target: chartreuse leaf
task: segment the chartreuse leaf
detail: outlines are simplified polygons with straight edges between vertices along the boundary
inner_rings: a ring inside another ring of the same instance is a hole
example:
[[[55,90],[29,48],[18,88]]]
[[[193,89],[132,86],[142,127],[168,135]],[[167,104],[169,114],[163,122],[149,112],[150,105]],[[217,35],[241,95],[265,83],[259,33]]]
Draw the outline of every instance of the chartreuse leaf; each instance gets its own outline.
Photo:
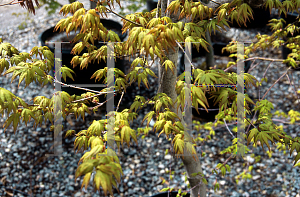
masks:
[[[75,130],[68,130],[66,133],[65,138],[70,136],[74,134],[75,132]]]
[[[243,3],[240,7],[239,5],[238,11],[237,18],[241,18],[245,20],[243,21],[246,26],[246,24],[247,19],[249,20],[248,16],[249,16],[253,19],[252,9],[251,8],[247,3]]]
[[[67,75],[70,79],[71,78],[74,82],[74,79],[71,73],[75,74],[75,72],[71,69],[65,66],[61,67],[62,76],[64,80],[65,82],[66,80]]]
[[[123,143],[125,141],[127,144],[129,148],[130,142],[130,135],[133,138],[136,143],[137,143],[136,132],[128,126],[123,126],[121,130],[121,143]]]
[[[175,135],[175,136],[172,142],[174,145],[174,149],[176,154],[183,154],[184,152],[184,136],[182,134],[179,134]]]
[[[202,87],[192,86],[192,95],[191,93],[192,99],[192,104],[195,108],[198,113],[199,113],[198,108],[198,104],[199,104],[203,107],[204,107],[207,112],[207,107],[205,106],[209,106],[208,103],[207,99],[204,93],[201,88]]]
[[[5,67],[7,71],[9,68],[9,63],[5,58],[1,58],[3,59],[0,59],[0,73],[1,75],[4,70]]]
[[[148,127],[150,122],[152,118],[155,113],[154,111],[150,111],[144,118],[142,122],[143,122],[147,119],[148,119],[147,123],[147,127]]]
[[[174,75],[174,72],[175,66],[171,60],[165,60],[165,62],[161,65],[164,66],[165,66],[166,73],[168,69],[170,69]]]
[[[18,113],[12,113],[9,117],[5,122],[3,126],[4,127],[5,125],[5,130],[3,131],[7,131],[6,130],[11,123],[12,122],[13,122],[14,134],[17,129],[18,123],[19,125],[20,118],[20,114]]]
[[[97,122],[95,119],[89,127],[87,131],[87,136],[94,136],[92,135],[96,134],[96,136],[101,136],[101,135],[104,130],[104,121],[102,120],[98,120]]]
[[[31,120],[31,118],[35,119],[36,121],[36,119],[33,112],[31,110],[27,109],[23,109],[21,113],[21,117],[23,118],[23,123],[24,121],[27,127],[27,122]]]
[[[249,144],[253,138],[257,138],[256,137],[259,132],[256,128],[252,128],[254,129],[251,129],[247,139],[247,145],[249,145]]]
[[[295,149],[296,149],[297,153],[299,153],[300,151],[300,143],[296,141],[292,143],[290,151],[290,156]]]
[[[86,190],[89,183],[91,176],[91,172],[87,172],[89,173],[86,173],[83,179],[81,189],[82,189],[84,185]]]
[[[78,177],[88,173],[92,172],[94,168],[93,161],[91,160],[88,161],[83,163],[77,168],[75,175],[75,179],[79,178]]]
[[[272,9],[274,6],[274,1],[272,0],[267,0],[265,3],[265,7],[267,8],[268,6],[271,14]]]
[[[298,152],[298,153],[294,159],[295,163],[294,161],[294,167],[295,165],[299,160],[300,158],[300,152]]]
[[[214,191],[221,189],[220,188],[220,186],[218,182],[217,181],[214,185]]]
[[[8,115],[13,108],[14,113],[16,111],[16,107],[13,103],[13,98],[17,98],[14,94],[9,91],[5,89],[0,87],[0,106],[4,109],[8,108],[7,109],[7,110]],[[5,107],[5,103],[7,104]]]

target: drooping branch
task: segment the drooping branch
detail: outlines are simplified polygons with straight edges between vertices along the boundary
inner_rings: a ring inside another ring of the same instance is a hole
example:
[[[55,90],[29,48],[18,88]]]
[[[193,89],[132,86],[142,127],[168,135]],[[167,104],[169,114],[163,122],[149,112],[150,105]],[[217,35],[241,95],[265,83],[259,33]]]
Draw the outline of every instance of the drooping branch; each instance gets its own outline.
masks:
[[[25,0],[14,2],[17,0],[12,0],[11,2],[3,4],[0,4],[0,8],[2,6],[12,5],[19,4],[30,12],[34,14],[35,14],[35,9],[33,3],[33,1],[31,0]],[[39,6],[38,0],[34,0],[37,7],[38,6]]]
[[[124,17],[118,14],[109,8],[106,8],[108,11],[123,19],[138,26],[142,26],[142,25],[128,19],[127,19]]]

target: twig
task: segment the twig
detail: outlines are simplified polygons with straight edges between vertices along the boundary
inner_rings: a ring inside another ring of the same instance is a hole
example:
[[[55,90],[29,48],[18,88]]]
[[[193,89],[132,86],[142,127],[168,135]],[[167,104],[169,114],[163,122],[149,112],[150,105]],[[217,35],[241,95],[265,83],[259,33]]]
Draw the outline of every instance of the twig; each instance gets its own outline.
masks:
[[[185,51],[180,44],[176,41],[175,41],[179,47],[183,52],[187,58],[190,64],[192,65],[193,69],[195,69],[195,67],[188,56],[187,55]]]
[[[269,88],[262,98],[263,100],[265,97],[273,86],[282,78],[284,77],[291,68],[289,67],[285,73],[278,79],[277,79],[273,85]]]
[[[257,57],[253,57],[251,58],[246,59],[243,61],[257,60],[255,59],[262,60],[276,62],[282,62],[286,60],[282,59],[278,59],[268,58]],[[236,66],[238,64],[235,64],[233,65],[228,68],[224,70],[225,72],[232,67]],[[248,73],[256,67],[258,65],[254,65],[256,66],[250,68],[248,72]],[[300,63],[300,61],[295,61],[296,63]]]
[[[253,127],[257,129],[255,125],[252,124],[254,123],[252,123],[246,118],[245,118]],[[250,125],[249,124],[249,126],[250,126]],[[258,130],[259,130],[259,129],[258,128]],[[247,133],[248,133],[248,132],[247,131]]]
[[[222,4],[213,0],[209,0],[212,2],[219,5],[223,5]]]
[[[7,187],[3,185],[4,186],[0,186],[6,190],[12,190],[14,192],[19,193],[26,196],[31,196],[27,193],[23,192],[22,191]]]
[[[232,133],[228,127],[226,122],[225,119],[225,117],[223,120],[227,129],[234,139],[235,137]]]
[[[255,113],[252,119],[251,122],[248,122],[253,126],[256,127],[251,123],[252,121],[253,122],[255,118],[258,111],[259,110],[255,111]],[[250,126],[250,124],[247,129],[246,134],[249,132]],[[246,119],[247,121],[247,118]]]
[[[117,112],[119,108],[119,106],[123,97],[124,93],[124,91],[123,91],[120,99],[117,106],[116,111]]]
[[[251,65],[251,67],[248,71],[249,74],[250,72],[251,71],[262,62],[258,62],[258,63],[253,66],[253,68]]]
[[[99,94],[96,94],[96,95],[85,98],[84,98],[77,100],[71,102],[74,103],[82,101],[87,100],[94,97],[99,96],[103,93]],[[115,92],[114,94],[116,94]]]
[[[263,78],[265,78],[266,73],[268,70],[270,66],[273,62],[274,61],[271,61],[266,69],[264,73]]]
[[[286,60],[284,59],[277,59],[269,58],[255,57],[251,57],[253,58],[249,58],[244,61],[247,61],[255,59],[263,60],[268,61],[282,62]],[[300,63],[299,61],[295,61],[295,62]]]
[[[2,6],[13,5],[21,3],[24,3],[24,1],[18,1],[14,3],[12,3],[16,0],[14,0],[10,2],[5,4],[0,4],[0,8]]]
[[[73,88],[84,90],[90,92],[98,93],[100,95],[109,93],[113,93],[114,91],[105,92],[101,92],[97,91],[84,88],[78,87],[71,85],[66,84],[59,81],[55,79],[54,78],[54,82],[59,83],[62,85],[67,86]]]
[[[110,9],[106,7],[106,9],[110,11],[112,13],[127,21],[134,24],[138,26],[142,26],[142,25],[128,19],[127,19],[124,17],[118,14]]]
[[[289,122],[285,122],[284,120],[278,119],[271,119],[274,121],[280,122],[284,124],[292,124]],[[300,124],[296,123],[292,123],[296,125],[300,125]]]
[[[294,86],[292,86],[291,81],[287,73],[286,75],[287,77],[291,86],[293,87],[295,94],[299,100],[299,96],[296,90],[295,85],[294,83]]]
[[[92,103],[97,103],[97,105],[93,107],[90,108],[88,108],[92,110],[96,108],[100,107],[109,100],[113,98],[112,96],[111,98],[101,103],[95,102]]]

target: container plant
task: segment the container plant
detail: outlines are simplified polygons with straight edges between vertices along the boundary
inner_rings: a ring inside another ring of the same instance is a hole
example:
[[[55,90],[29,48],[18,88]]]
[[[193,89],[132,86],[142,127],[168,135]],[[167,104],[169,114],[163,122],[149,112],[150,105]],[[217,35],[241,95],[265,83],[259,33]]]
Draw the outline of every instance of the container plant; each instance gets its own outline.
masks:
[[[39,39],[42,46],[47,46],[54,54],[55,46],[54,42],[63,42],[61,46],[62,48],[62,64],[73,70],[75,74],[72,79],[68,77],[65,82],[70,85],[75,84],[103,84],[99,82],[94,83],[96,81],[90,78],[96,71],[105,67],[107,63],[102,60],[89,63],[89,69],[83,69],[78,66],[74,68],[71,64],[73,57],[78,56],[72,53],[73,48],[80,40],[76,42],[72,42],[76,35],[75,31],[70,32],[70,33],[67,37],[64,32],[58,32],[60,31],[54,28],[56,27],[52,27],[40,34]],[[127,32],[122,33],[122,25],[115,21],[107,19],[100,19],[103,25],[106,30],[115,32],[122,42],[127,35]],[[85,92],[84,90],[76,89],[68,87],[62,87],[62,90],[67,92],[71,95],[75,94],[80,95]],[[116,58],[115,67],[119,69],[124,72],[125,60],[120,58]],[[103,40],[95,40],[95,45],[98,49],[102,46],[104,46]],[[87,47],[78,55],[81,56],[88,52]],[[91,88],[97,91],[100,91],[104,88],[96,87]],[[53,77],[53,69],[51,73]]]
[[[297,12],[287,12],[286,16],[283,12],[281,15],[281,18],[285,20],[283,27],[285,27],[289,25],[294,25],[295,29],[291,28],[290,30],[292,31],[288,32],[287,32],[286,36],[283,38],[286,43],[282,46],[282,57],[283,59],[287,59],[289,57],[293,57],[297,56],[297,53],[293,52],[293,49],[297,50],[298,49],[299,51],[299,39],[295,38],[296,37],[300,35],[299,17],[299,13]],[[295,71],[299,71],[300,69],[300,64],[290,63],[286,63],[287,67],[291,67],[291,69]]]
[[[232,8],[238,9],[239,17],[246,21],[248,17],[250,6],[240,1],[233,1],[225,5],[219,5],[210,9],[200,2],[178,1],[172,1],[168,6],[168,1],[162,0],[160,16],[156,12],[148,13],[139,13],[128,15],[123,20],[123,31],[130,30],[129,39],[122,43],[116,44],[116,54],[134,57],[131,72],[126,75],[115,75],[117,82],[114,87],[117,92],[123,92],[134,80],[147,86],[147,75],[154,75],[145,59],[149,55],[153,60],[155,55],[159,58],[162,67],[161,76],[161,91],[152,99],[147,101],[142,97],[137,95],[130,108],[119,112],[118,110],[107,113],[108,118],[94,121],[87,130],[82,130],[76,134],[75,147],[78,151],[86,151],[80,160],[79,165],[75,174],[75,179],[84,176],[82,186],[87,188],[92,179],[95,190],[104,190],[105,196],[109,193],[113,196],[113,187],[117,187],[123,173],[116,151],[110,147],[109,140],[113,139],[117,146],[126,145],[130,146],[132,140],[137,142],[137,134],[141,132],[145,137],[151,129],[148,123],[155,119],[154,129],[169,140],[174,148],[174,152],[182,161],[185,167],[187,179],[190,187],[190,197],[206,196],[207,175],[203,173],[201,163],[195,147],[211,139],[213,132],[203,139],[189,136],[184,126],[186,126],[183,120],[185,103],[189,101],[185,97],[185,83],[182,77],[176,80],[176,71],[178,56],[178,51],[181,47],[180,42],[200,42],[202,47],[207,47],[203,34],[217,30],[216,21],[220,27],[227,23],[224,19],[230,18]],[[61,115],[65,118],[72,113],[84,119],[85,113],[95,109],[87,108],[84,102],[93,99],[96,95],[91,93],[87,96],[71,96],[62,91],[60,97],[55,94],[50,98],[40,96],[35,98],[33,105],[29,105],[23,100],[4,88],[0,88],[0,111],[3,115],[6,111],[8,118],[4,125],[6,130],[13,122],[14,131],[16,131],[22,117],[25,124],[33,118],[36,126],[43,124],[50,120],[52,124],[51,129],[56,135],[57,128],[61,128],[60,124],[53,124],[55,116]],[[247,145],[239,143],[239,138],[234,139],[232,145],[222,152],[231,154],[225,162],[217,164],[215,168],[211,173],[224,176],[230,171],[230,167],[226,162],[233,157],[239,156],[244,157],[248,150],[248,144],[267,146],[270,152],[270,142],[276,143],[289,149],[291,154],[295,150],[294,165],[299,167],[300,151],[299,137],[291,137],[273,122],[272,103],[263,97],[256,105],[254,111],[259,115],[257,120],[246,119],[250,125],[256,126],[249,133],[245,133],[241,138],[247,140]],[[1,73],[6,69],[4,74],[13,73],[12,81],[18,76],[20,83],[24,80],[27,86],[34,81],[38,81],[43,85],[52,81],[60,83],[48,74],[54,63],[54,54],[46,47],[34,47],[30,53],[19,53],[17,49],[0,39]],[[97,20],[100,15],[94,14],[95,10],[85,10],[79,1],[62,7],[61,11],[65,16],[70,13],[73,20],[63,19],[56,26],[69,33],[68,25],[77,24],[83,26],[83,35],[88,39],[92,30],[98,30],[98,23],[82,21],[78,14],[79,10],[84,11],[82,15]],[[246,85],[255,86],[255,78],[250,75],[242,79],[234,73],[226,73],[221,70],[210,70],[208,74],[200,69],[194,69],[193,75],[195,79],[199,78],[199,84],[231,84],[245,80]],[[147,126],[136,130],[130,127],[129,121],[135,118],[140,109],[148,105],[154,105],[153,110],[146,114],[143,120],[148,122]],[[181,23],[178,18],[177,11],[187,18],[191,16],[204,17],[196,10],[204,10],[209,19],[196,25],[192,23]],[[193,87],[191,92],[194,99],[193,106],[201,105],[207,107],[204,103],[205,95],[201,88]],[[229,88],[225,88],[219,104],[221,108],[237,99],[228,97],[226,92],[235,91]],[[233,104],[231,110],[219,111],[219,119],[234,118],[237,110]],[[292,111],[288,115],[292,122],[300,121],[300,113]],[[93,76],[99,79],[107,79],[105,69],[101,69]],[[258,48],[264,48],[260,41],[250,46],[250,52]],[[55,108],[58,99],[61,100],[63,113]],[[82,61],[76,63],[88,66],[88,57],[83,57]],[[97,8],[101,13],[105,10],[102,2],[98,2]],[[102,46],[99,56],[106,58],[105,46]],[[69,70],[62,67],[61,71],[64,76],[70,74]],[[211,87],[209,91],[220,94],[220,89]],[[272,45],[271,36],[262,35],[267,38],[267,44]],[[74,135],[74,130],[68,130],[66,136]],[[161,191],[168,191],[168,196],[173,188],[165,188]],[[266,7],[272,9],[274,5],[266,2]],[[213,185],[214,189],[220,189],[217,181]],[[112,10],[113,0],[108,5],[108,10]],[[74,46],[74,52],[80,54],[80,50]],[[214,19],[214,12],[218,12],[218,19]],[[89,46],[88,42],[83,40],[83,46]],[[247,99],[241,103],[251,103],[251,100]],[[278,27],[273,24],[274,30],[279,31]],[[107,89],[101,93],[109,94]],[[41,59],[35,59],[39,55]],[[278,146],[277,149],[284,150]],[[220,124],[219,120],[216,124]]]
[[[253,16],[253,18],[251,18],[245,23],[241,22],[243,21],[241,20],[238,22],[234,20],[230,21],[230,26],[232,27],[245,29],[254,28],[261,28],[266,26],[271,18],[271,16],[270,11],[261,6],[262,7],[258,7],[252,8]]]
[[[224,50],[229,43],[229,38],[225,41],[221,42],[211,42],[213,55],[212,57],[207,54],[211,52],[203,48],[197,49],[196,47],[192,47],[191,53],[192,61],[195,67],[203,70],[218,69],[224,69],[228,67],[232,63],[237,61],[236,57],[229,58],[231,53],[225,50]],[[207,99],[208,105],[207,109],[199,106],[197,111],[193,106],[192,111],[193,117],[202,121],[216,121],[216,116],[219,112],[219,105],[217,101],[217,96],[210,93],[210,92],[203,90],[205,91],[205,95]],[[181,75],[185,70],[185,57],[186,55],[182,52],[181,56],[178,68],[179,68],[178,75]],[[208,67],[209,63],[208,58],[213,58],[210,62],[216,62],[216,60],[227,56],[225,64],[221,64],[213,63],[215,67]],[[253,61],[245,61],[245,68],[244,72],[247,73]],[[213,37],[222,36],[222,34],[218,34],[212,37],[214,41],[216,39]],[[200,85],[202,84],[197,84],[193,79],[192,83],[195,85]],[[201,65],[201,59],[203,63]]]

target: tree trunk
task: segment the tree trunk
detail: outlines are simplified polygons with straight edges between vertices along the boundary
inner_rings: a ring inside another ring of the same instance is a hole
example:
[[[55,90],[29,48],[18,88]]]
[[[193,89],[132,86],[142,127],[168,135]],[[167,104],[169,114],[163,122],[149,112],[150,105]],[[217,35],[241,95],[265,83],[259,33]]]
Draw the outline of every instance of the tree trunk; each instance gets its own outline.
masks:
[[[188,178],[191,188],[196,187],[189,193],[191,193],[191,197],[198,197],[198,193],[200,188],[200,195],[201,197],[205,197],[206,195],[206,185],[202,183],[201,183],[199,188],[199,183],[201,182],[201,178],[199,176],[197,177],[192,177],[192,174],[195,173],[201,172],[202,174],[202,170],[199,158],[196,155],[196,161],[189,153],[185,153],[181,158],[186,169]],[[167,54],[167,58],[172,61],[175,66],[174,75],[170,69],[169,70],[168,68],[167,73],[163,67],[161,70],[159,75],[163,77],[162,82],[161,89],[163,93],[165,93],[175,102],[177,95],[175,88],[176,82],[177,72],[177,68],[178,54],[179,46],[175,47],[175,52],[171,49],[169,49]],[[165,11],[167,6],[167,0],[161,0],[161,10],[162,8],[161,15],[162,17],[166,15]],[[175,16],[173,13],[170,17],[171,18],[173,22],[178,22],[178,18],[179,14],[178,12]],[[180,117],[183,121],[182,117],[182,114],[180,109],[179,107],[178,113],[179,119]],[[177,113],[177,108],[175,104],[171,110],[176,113]],[[182,121],[182,122],[184,126],[184,122]],[[169,1],[172,2],[172,0]]]
[[[202,181],[200,175],[193,177],[192,176],[193,173],[198,173],[198,172],[202,173],[201,163],[198,157],[193,158],[191,154],[185,153],[181,158],[185,167],[190,185],[192,189],[190,193],[191,193],[191,197],[198,197],[198,192],[200,195],[200,197],[206,197],[206,185],[200,181]],[[177,96],[175,88],[177,72],[178,48],[177,46],[174,53],[170,48],[167,54],[167,58],[172,61],[176,69],[173,74],[169,68],[166,72],[164,69],[161,69],[160,74],[163,78],[162,81],[162,92],[167,94],[174,102]],[[168,4],[168,0],[161,0],[161,17],[168,15],[165,12]],[[208,53],[207,65],[214,65],[213,57],[213,53]],[[171,13],[170,17],[173,23],[180,21],[178,19],[179,13],[175,14]],[[207,6],[213,8],[214,12],[218,6],[218,4],[212,2],[206,1],[208,2]],[[229,3],[233,0],[215,0],[215,2],[224,3]],[[183,120],[181,110],[179,107],[178,114],[182,121]],[[177,107],[173,105],[172,111],[177,113]],[[255,0],[247,0],[251,3],[255,2]],[[210,36],[206,36],[208,40],[210,42]],[[212,47],[208,49],[213,52]],[[173,1],[174,0],[169,0],[169,3]],[[263,3],[267,0],[262,0]],[[189,23],[189,20],[185,21]],[[208,34],[208,32],[205,33]]]

